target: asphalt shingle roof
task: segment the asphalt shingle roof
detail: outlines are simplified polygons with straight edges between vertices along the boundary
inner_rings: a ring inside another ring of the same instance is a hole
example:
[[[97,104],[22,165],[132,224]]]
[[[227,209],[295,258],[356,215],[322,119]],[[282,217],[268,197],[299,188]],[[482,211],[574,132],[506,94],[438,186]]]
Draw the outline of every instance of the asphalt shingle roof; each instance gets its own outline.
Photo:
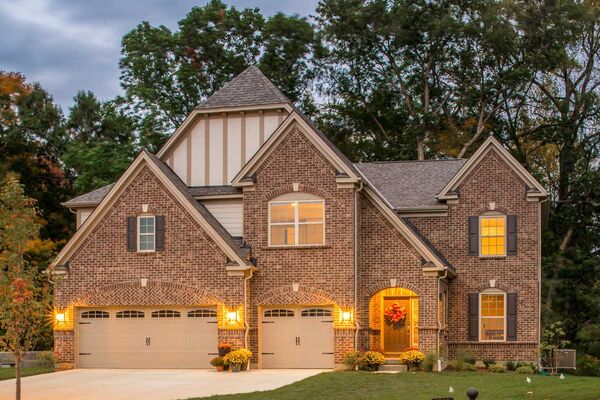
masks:
[[[404,161],[361,163],[354,164],[357,168],[369,182],[391,205],[397,211],[417,209],[438,208],[444,207],[445,203],[438,201],[436,196],[468,160],[462,159],[448,159],[446,160]]]
[[[113,183],[100,188],[84,194],[67,201],[61,204],[67,207],[75,207],[94,206],[98,205],[101,201],[108,193],[114,185]]]
[[[207,109],[225,107],[249,106],[273,104],[286,103],[292,103],[256,66],[250,66],[202,103],[195,108],[200,109]]]

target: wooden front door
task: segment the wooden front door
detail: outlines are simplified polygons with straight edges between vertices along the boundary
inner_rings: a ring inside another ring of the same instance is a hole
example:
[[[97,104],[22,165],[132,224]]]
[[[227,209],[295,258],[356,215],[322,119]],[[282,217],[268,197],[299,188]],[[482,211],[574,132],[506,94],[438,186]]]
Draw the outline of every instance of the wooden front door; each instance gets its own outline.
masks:
[[[410,327],[411,315],[410,298],[403,298],[385,297],[383,303],[383,310],[395,303],[401,306],[404,306],[407,312],[406,317],[398,323],[393,323],[389,322],[384,313],[382,320],[383,324],[383,350],[387,353],[402,352],[407,350],[410,346]]]

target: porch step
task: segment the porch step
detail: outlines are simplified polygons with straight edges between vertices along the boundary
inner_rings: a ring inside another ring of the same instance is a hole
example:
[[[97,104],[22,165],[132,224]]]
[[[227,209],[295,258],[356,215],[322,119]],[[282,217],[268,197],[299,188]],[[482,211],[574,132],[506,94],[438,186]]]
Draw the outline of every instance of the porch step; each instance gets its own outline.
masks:
[[[401,365],[400,359],[398,358],[386,358],[384,364],[387,365]]]
[[[405,372],[407,371],[407,367],[406,365],[396,364],[388,364],[386,361],[386,364],[382,365],[379,366],[378,371],[381,372]]]

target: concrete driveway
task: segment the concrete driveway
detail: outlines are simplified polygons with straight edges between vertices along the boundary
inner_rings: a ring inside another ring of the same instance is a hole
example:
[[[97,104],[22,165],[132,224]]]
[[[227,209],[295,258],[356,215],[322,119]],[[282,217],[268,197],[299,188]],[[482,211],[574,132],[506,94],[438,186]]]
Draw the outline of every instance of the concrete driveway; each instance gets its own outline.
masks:
[[[253,370],[234,374],[230,372],[217,373],[213,370],[143,370],[121,369],[77,369],[22,378],[23,392],[23,400],[50,400],[54,399],[67,400],[169,400],[208,396],[218,394],[227,394],[269,390],[284,386],[324,371],[318,370]],[[14,399],[14,380],[0,381],[0,400]]]

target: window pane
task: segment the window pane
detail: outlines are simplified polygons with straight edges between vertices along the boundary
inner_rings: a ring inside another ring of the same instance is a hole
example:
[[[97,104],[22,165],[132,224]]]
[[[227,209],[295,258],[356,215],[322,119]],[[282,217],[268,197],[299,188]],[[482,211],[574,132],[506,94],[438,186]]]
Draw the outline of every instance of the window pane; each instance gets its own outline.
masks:
[[[281,204],[271,204],[271,223],[294,223],[295,213],[295,203],[285,203]]]
[[[504,317],[504,294],[481,294],[481,316],[493,316]]]
[[[323,244],[323,224],[303,224],[298,226],[299,232],[299,244],[303,245],[314,244]]]
[[[323,203],[299,203],[299,223],[306,222],[323,222]]]
[[[141,235],[140,238],[140,250],[144,251],[145,250],[154,250],[154,235]]]
[[[505,249],[505,217],[483,217],[480,221],[480,231],[481,255],[485,256],[504,255]]]
[[[154,218],[152,217],[143,217],[139,219],[140,225],[140,233],[154,233]]]
[[[504,318],[488,318],[481,317],[481,340],[504,340]]]
[[[271,245],[294,245],[295,235],[294,229],[294,225],[271,225]]]

